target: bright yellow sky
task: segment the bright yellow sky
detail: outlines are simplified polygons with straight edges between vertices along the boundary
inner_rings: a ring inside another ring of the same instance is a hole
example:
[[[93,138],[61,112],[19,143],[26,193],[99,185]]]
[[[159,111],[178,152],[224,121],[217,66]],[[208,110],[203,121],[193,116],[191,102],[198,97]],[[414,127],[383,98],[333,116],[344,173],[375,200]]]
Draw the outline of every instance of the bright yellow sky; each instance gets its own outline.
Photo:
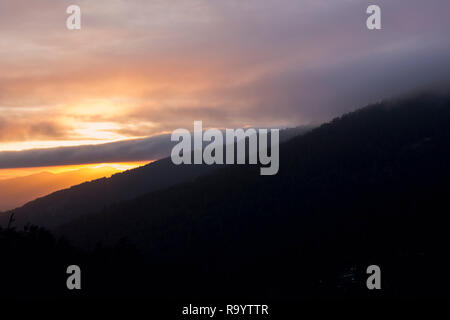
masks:
[[[46,167],[7,169],[0,169],[0,211],[6,211],[21,206],[29,201],[66,188],[88,181],[90,181],[105,177],[109,177],[119,172],[131,169],[147,164],[152,161],[144,161],[140,162],[108,163]]]
[[[100,174],[102,171],[109,172],[113,169],[117,171],[123,171],[131,169],[148,164],[153,161],[148,160],[148,161],[127,162],[119,163],[112,163],[90,164],[74,165],[58,166],[44,167],[22,168],[4,169],[0,169],[0,180],[2,180],[31,175],[44,172],[56,173],[55,174],[87,168],[97,170]]]

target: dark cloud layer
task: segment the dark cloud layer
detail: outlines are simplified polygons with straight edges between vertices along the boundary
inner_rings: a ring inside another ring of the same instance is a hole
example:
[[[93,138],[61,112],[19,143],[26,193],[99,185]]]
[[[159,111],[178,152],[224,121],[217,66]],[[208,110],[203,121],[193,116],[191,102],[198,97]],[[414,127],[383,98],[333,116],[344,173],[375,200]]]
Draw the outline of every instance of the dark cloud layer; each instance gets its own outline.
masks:
[[[170,135],[160,135],[155,137],[97,145],[93,145],[30,150],[22,151],[14,151],[0,152],[0,169],[9,168],[18,168],[63,165],[114,162],[121,162],[159,159],[168,156],[173,145],[170,139]]]

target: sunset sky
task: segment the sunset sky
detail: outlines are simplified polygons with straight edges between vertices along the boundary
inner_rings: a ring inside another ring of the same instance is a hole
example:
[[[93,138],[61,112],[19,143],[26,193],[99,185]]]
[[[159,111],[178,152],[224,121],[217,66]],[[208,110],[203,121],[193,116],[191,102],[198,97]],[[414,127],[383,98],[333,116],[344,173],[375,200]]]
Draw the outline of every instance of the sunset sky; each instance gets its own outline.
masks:
[[[72,0],[0,0],[0,168],[53,166],[58,165],[152,160],[164,155],[153,145],[154,152],[135,152],[130,150],[138,145],[141,151],[153,143],[151,137],[160,139],[176,128],[192,128],[193,120],[202,120],[206,127],[233,128],[247,126],[291,126],[320,122],[382,98],[448,80],[450,61],[449,18],[450,0],[373,1],[341,0]],[[369,31],[365,26],[367,5],[377,3],[382,9],[382,31]],[[80,5],[82,12],[82,30],[70,31],[66,29],[66,8],[72,4]],[[98,153],[101,148],[114,148],[119,140],[127,151]],[[110,143],[97,149],[77,146]],[[83,157],[69,157],[83,151]]]

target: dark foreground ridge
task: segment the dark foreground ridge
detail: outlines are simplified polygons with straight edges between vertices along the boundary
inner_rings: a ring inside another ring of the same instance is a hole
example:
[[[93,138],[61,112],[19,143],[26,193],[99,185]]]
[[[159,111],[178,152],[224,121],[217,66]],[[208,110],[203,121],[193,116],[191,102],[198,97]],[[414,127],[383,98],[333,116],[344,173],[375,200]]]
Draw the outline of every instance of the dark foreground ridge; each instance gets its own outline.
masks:
[[[448,214],[449,210],[448,191],[450,152],[450,96],[424,94],[379,103],[348,114],[281,145],[280,152],[280,170],[277,176],[260,176],[258,166],[228,166],[186,183],[155,191],[78,218],[56,229],[55,234],[67,237],[77,248],[56,240],[46,231],[35,229],[19,232],[5,229],[0,233],[3,259],[0,272],[25,281],[17,292],[21,296],[31,286],[46,291],[48,296],[78,295],[86,297],[100,296],[151,297],[159,299],[245,298],[260,299],[419,297],[447,296]],[[65,268],[70,264],[79,264],[86,274],[84,289],[76,293],[68,293],[65,284]],[[366,267],[372,264],[380,265],[382,272],[382,290],[374,292],[366,289]],[[16,264],[33,265],[34,261],[39,261],[35,268],[24,270]],[[18,282],[11,280],[10,286],[15,287]],[[6,287],[4,293],[14,289]]]

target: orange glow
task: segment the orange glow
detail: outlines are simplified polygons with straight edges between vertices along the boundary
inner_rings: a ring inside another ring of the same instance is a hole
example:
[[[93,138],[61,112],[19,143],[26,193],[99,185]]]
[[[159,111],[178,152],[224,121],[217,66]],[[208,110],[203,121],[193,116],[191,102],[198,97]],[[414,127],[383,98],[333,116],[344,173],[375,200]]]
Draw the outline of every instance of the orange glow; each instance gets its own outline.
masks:
[[[91,164],[69,165],[57,166],[43,167],[21,168],[4,169],[0,169],[0,180],[11,179],[13,178],[27,176],[37,174],[37,173],[48,172],[56,174],[84,169],[93,169],[90,171],[95,171],[99,174],[103,173],[119,172],[135,168],[153,162],[153,160],[148,160],[146,161],[125,162],[119,163],[103,163]]]
[[[105,177],[109,177],[116,173],[144,165],[152,161],[141,161],[137,162],[113,163],[89,164],[33,168],[0,169],[0,211],[5,211],[19,207],[32,200],[49,194],[53,192],[86,182]]]

